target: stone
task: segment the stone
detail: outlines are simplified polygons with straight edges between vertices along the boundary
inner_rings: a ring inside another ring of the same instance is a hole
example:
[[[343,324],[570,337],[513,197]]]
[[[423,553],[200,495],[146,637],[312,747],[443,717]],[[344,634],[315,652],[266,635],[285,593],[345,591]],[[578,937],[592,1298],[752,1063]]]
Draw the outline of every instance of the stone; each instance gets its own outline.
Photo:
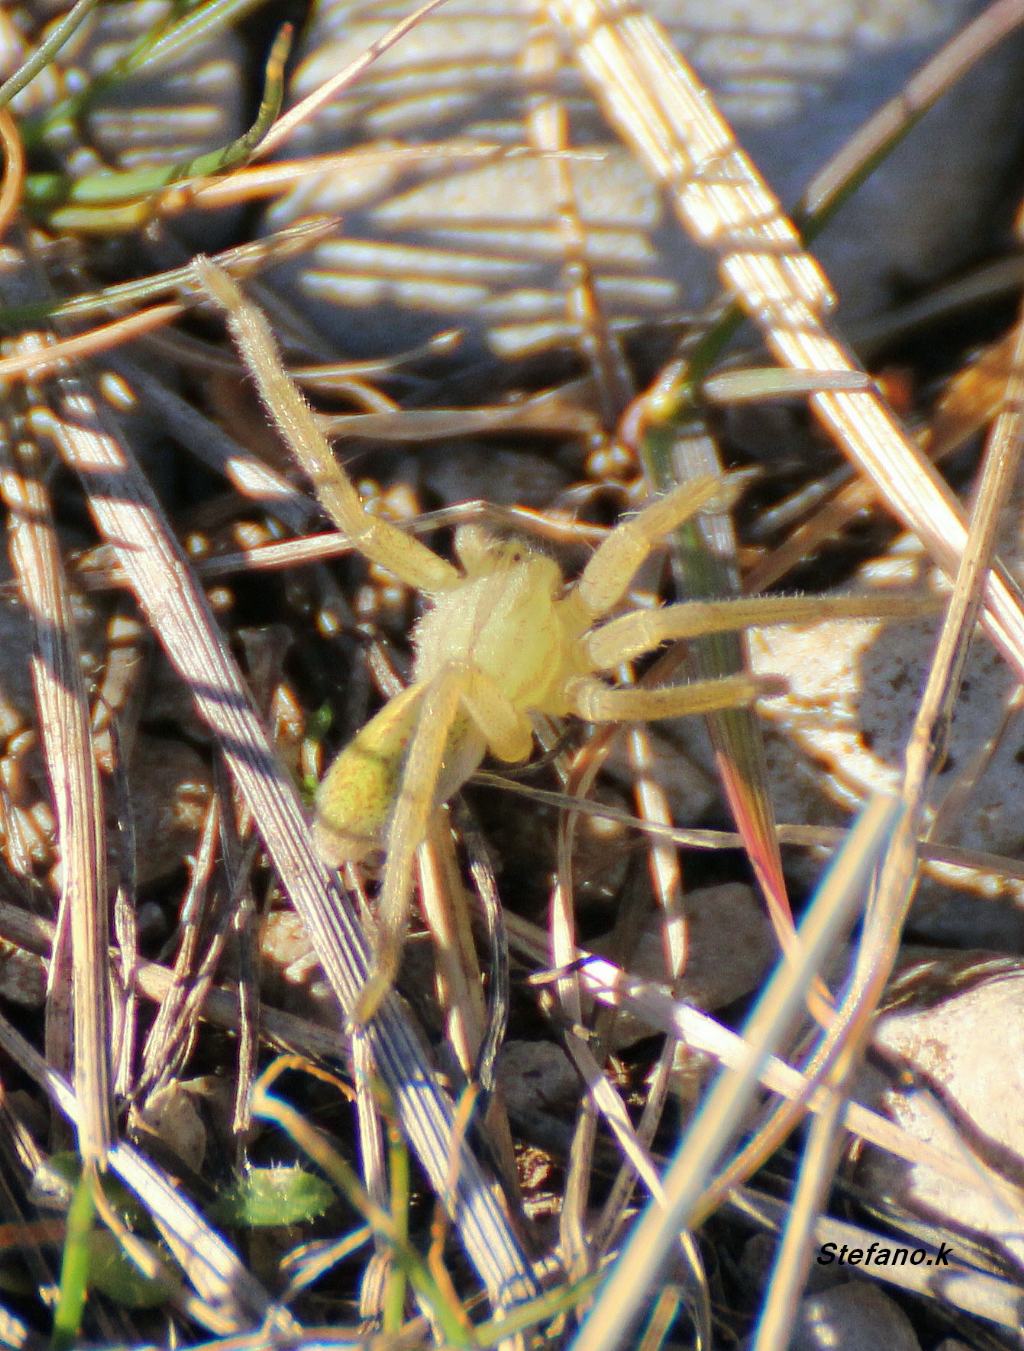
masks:
[[[779,821],[838,825],[873,792],[891,790],[900,783],[905,747],[934,649],[940,616],[933,614],[916,621],[839,621],[826,618],[810,624],[754,630],[749,635],[752,668],[758,673],[782,676],[789,691],[759,705],[769,727],[770,781]],[[1024,792],[1024,756],[1019,721],[1013,717],[1014,676],[980,632],[972,644],[956,703],[947,756],[932,793],[927,814],[930,841],[1019,859],[1024,837],[1016,807]],[[1024,882],[989,873],[928,861],[911,918],[911,932],[921,941],[956,943],[1020,951],[1024,946]],[[850,589],[884,596],[889,588],[921,587],[924,594],[949,591],[914,537],[902,536],[886,555],[861,568]],[[1000,519],[998,553],[1019,582],[1024,575],[1024,479],[1018,482]]]
[[[270,1005],[321,1024],[336,1027],[339,1019],[337,1000],[324,976],[301,918],[293,910],[274,910],[262,917],[259,927],[260,978],[261,996]]]
[[[896,1302],[875,1286],[866,1282],[851,1282],[804,1299],[801,1303],[788,1351],[876,1351],[883,1347],[888,1351],[920,1351],[920,1343],[907,1316]]]
[[[207,1132],[196,1100],[200,1095],[190,1083],[176,1079],[158,1088],[147,1097],[133,1124],[136,1130],[156,1136],[165,1148],[170,1150],[196,1173],[200,1173],[207,1146]]]
[[[912,1080],[884,1088],[879,1101],[884,1109],[908,1133],[961,1159],[976,1162],[977,1180],[968,1184],[950,1179],[928,1166],[903,1162],[872,1148],[866,1150],[856,1180],[868,1193],[947,1229],[974,1232],[1004,1249],[1017,1264],[1024,1260],[1024,1193],[1018,1193],[1016,1202],[1003,1198],[987,1180],[1003,1179],[1019,1188],[1024,1187],[1024,1123],[1019,1106],[1024,1098],[1024,971],[1019,962],[977,954],[939,954],[905,974],[900,983],[900,1002],[878,1018],[874,1032],[874,1048],[911,1071]]]
[[[728,883],[687,892],[682,901],[687,921],[688,958],[685,972],[675,984],[676,996],[708,1011],[719,1010],[756,990],[775,959],[777,948],[770,923],[752,888],[742,883]],[[666,976],[661,915],[653,914],[625,965],[632,976],[664,983]],[[612,1040],[619,1050],[651,1034],[651,1027],[627,1011],[619,1011]],[[589,945],[597,953],[617,961],[612,934]]]
[[[513,1117],[533,1119],[544,1113],[562,1119],[573,1119],[582,1090],[579,1076],[564,1051],[555,1043],[511,1039],[503,1044],[497,1063],[497,1076],[507,1108]]]
[[[454,0],[421,22],[309,122],[287,147],[289,156],[362,151],[322,176],[305,180],[267,212],[266,226],[277,229],[306,214],[343,213],[344,229],[300,262],[277,271],[275,283],[348,353],[394,353],[454,328],[463,336],[456,362],[482,354],[523,355],[578,339],[580,329],[568,309],[564,275],[567,247],[557,208],[556,173],[551,161],[531,153],[526,114],[541,89],[557,90],[567,108],[572,150],[568,172],[597,294],[607,314],[620,326],[679,317],[706,302],[715,289],[712,264],[688,239],[635,159],[609,130],[570,59],[549,76],[536,65],[545,35],[525,0]],[[792,206],[809,180],[871,112],[899,91],[910,74],[982,6],[978,0],[813,0],[774,6],[755,0],[647,0],[644,9],[660,20],[719,97],[723,111],[786,206]],[[820,238],[820,253],[850,315],[874,312],[899,285],[920,283],[963,260],[965,243],[983,237],[995,187],[1013,163],[1015,145],[1007,132],[1017,107],[1020,49],[1007,44],[930,113]],[[410,10],[407,3],[324,0],[314,6],[289,96],[296,102],[356,58]],[[499,147],[483,158],[473,147]]]
[[[44,959],[40,956],[19,947],[5,939],[0,939],[0,998],[7,1000],[23,1008],[40,1009],[45,1004],[47,974]]]
[[[131,801],[136,837],[136,864],[137,882],[144,884],[163,878],[182,866],[196,848],[212,790],[210,769],[203,757],[183,740],[140,734],[134,746],[130,769]]]

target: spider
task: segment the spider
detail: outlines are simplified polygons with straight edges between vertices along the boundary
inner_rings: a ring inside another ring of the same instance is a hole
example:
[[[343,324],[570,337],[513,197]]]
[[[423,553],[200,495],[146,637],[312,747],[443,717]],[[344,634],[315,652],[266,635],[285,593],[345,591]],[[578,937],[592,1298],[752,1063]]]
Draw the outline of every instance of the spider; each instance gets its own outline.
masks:
[[[427,832],[430,814],[475,772],[487,752],[506,763],[528,759],[533,741],[532,715],[575,716],[591,723],[664,719],[747,705],[779,683],[744,675],[658,688],[622,688],[610,683],[606,673],[670,640],[761,624],[804,622],[837,611],[848,617],[879,614],[878,598],[782,597],[683,603],[617,614],[634,577],[651,552],[687,519],[703,509],[721,510],[736,493],[727,481],[706,477],[678,487],[620,522],[597,547],[575,582],[567,582],[557,562],[520,540],[496,539],[476,525],[462,526],[454,534],[455,565],[391,522],[368,514],[299,390],[285,371],[267,320],[225,271],[201,256],[193,263],[197,284],[224,310],[230,330],[271,418],[310,479],[326,512],[359,552],[424,594],[428,606],[414,632],[415,659],[411,684],[383,707],[331,764],[317,792],[314,833],[320,855],[331,866],[364,859],[384,845],[386,854],[372,973],[352,1020],[357,1026],[371,1017],[395,979],[412,888],[415,855]]]

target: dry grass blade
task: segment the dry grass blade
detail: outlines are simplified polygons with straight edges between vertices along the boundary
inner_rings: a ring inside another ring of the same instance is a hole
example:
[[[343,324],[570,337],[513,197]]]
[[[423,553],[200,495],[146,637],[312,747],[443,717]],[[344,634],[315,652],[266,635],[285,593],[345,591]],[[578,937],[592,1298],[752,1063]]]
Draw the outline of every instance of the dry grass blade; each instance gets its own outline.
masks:
[[[40,378],[69,362],[109,351],[140,337],[165,327],[187,310],[194,301],[187,298],[150,306],[75,335],[54,340],[41,350],[31,348],[0,359],[0,379]],[[315,220],[282,232],[273,238],[227,250],[220,257],[220,261],[229,262],[243,275],[272,259],[282,261],[295,252],[312,246],[334,223]],[[152,278],[142,287],[142,293],[149,296],[173,286],[179,288],[191,278],[187,269]],[[59,310],[60,317],[92,312],[94,304],[72,305]],[[128,297],[123,289],[119,296],[109,291],[99,302],[105,307],[112,308]],[[129,287],[127,292],[136,297],[141,293],[137,287]],[[0,113],[0,132],[3,125]]]
[[[689,956],[689,927],[683,906],[683,876],[678,852],[653,835],[648,836],[648,870],[661,918],[666,981],[676,982],[685,970]],[[629,730],[630,763],[636,775],[634,793],[638,815],[646,828],[654,824],[671,827],[672,813],[663,788],[653,775],[656,759],[647,729],[636,727]],[[635,1133],[638,1147],[649,1151],[670,1094],[672,1070],[677,1051],[677,1042],[668,1036],[661,1049],[656,1066],[648,1082],[646,1100]],[[596,1254],[604,1255],[625,1220],[637,1173],[626,1158],[623,1163],[603,1207],[601,1219],[592,1236],[591,1245]],[[603,1042],[604,1022],[597,1024]]]
[[[631,975],[606,959],[579,949],[576,956],[584,989],[597,1000],[612,1007],[626,1009],[651,1027],[713,1057],[719,1064],[743,1071],[750,1062],[750,1048],[742,1037],[699,1010],[675,998],[669,987]],[[844,1107],[843,1126],[858,1137],[908,1162],[924,1164],[951,1179],[978,1185],[977,1160],[948,1152],[918,1138],[880,1114],[851,1101]],[[763,1086],[805,1110],[816,1111],[827,1103],[827,1096],[803,1073],[777,1057],[769,1056],[759,1073]],[[510,924],[516,947],[540,963],[547,948],[542,938],[519,920]],[[1008,1215],[1017,1214],[1022,1200],[1019,1189],[990,1173],[985,1182],[1000,1196]],[[715,1207],[738,1180],[723,1174],[712,1183],[701,1200],[698,1216]]]
[[[984,348],[951,377],[937,404],[928,434],[927,447],[932,458],[939,460],[962,445],[997,414],[1004,400],[1007,382],[1011,375],[1017,334],[1012,330],[992,344]]]
[[[329,1061],[337,1055],[338,1041],[336,1034],[313,1022],[272,1007],[262,1005],[259,1019],[261,1033],[267,1042],[277,1050],[302,1054],[311,1060]],[[0,937],[26,951],[45,956],[51,951],[54,933],[53,922],[0,901]],[[174,972],[155,962],[137,959],[131,970],[134,989],[152,1003],[163,1004],[175,991],[176,980]],[[239,999],[236,992],[214,987],[207,992],[201,1012],[204,1021],[229,1030],[238,1030],[240,1019]]]
[[[515,159],[523,156],[522,148],[474,140],[425,142],[410,146],[355,147],[338,152],[249,167],[235,172],[229,176],[200,183],[180,205],[213,210],[240,203],[251,205],[260,199],[285,195],[298,184],[322,174],[344,176],[357,173],[366,168],[385,166],[405,167],[418,166],[426,162],[471,164],[500,159]],[[160,207],[166,213],[178,207],[179,201],[167,196]]]
[[[1019,1286],[991,1274],[952,1264],[938,1282],[928,1267],[878,1267],[873,1276],[925,1297],[942,1301],[966,1313],[977,1315],[1017,1333],[1024,1322],[1024,1293]],[[789,1209],[785,1203],[762,1193],[742,1189],[734,1201],[737,1213],[754,1217],[776,1231],[788,1222]],[[819,1243],[847,1244],[849,1248],[867,1248],[872,1241],[888,1242],[884,1237],[854,1225],[828,1217],[818,1219],[813,1234]]]
[[[269,1295],[221,1237],[213,1230],[177,1186],[130,1145],[117,1142],[108,1153],[108,1165],[147,1207],[162,1235],[203,1299],[206,1309],[193,1306],[190,1311],[217,1333],[249,1326],[254,1320],[263,1324],[273,1308]],[[8,1022],[0,1017],[0,1047],[33,1080],[72,1122],[78,1122],[80,1107],[69,1085]],[[278,1310],[273,1319],[283,1331],[292,1324],[289,1316]]]
[[[61,862],[61,889],[58,934],[71,932],[74,1084],[79,1104],[79,1147],[84,1159],[103,1163],[114,1135],[109,996],[108,909],[103,801],[90,733],[90,715],[72,609],[38,448],[28,441],[6,446],[0,492],[8,510],[11,557],[23,599],[33,623],[36,649],[31,665],[43,745],[54,800]],[[62,965],[55,961],[50,978]]]
[[[307,528],[316,511],[313,501],[272,467],[265,464],[187,401],[134,362],[115,354],[109,361],[113,369],[123,375],[133,396],[154,412],[173,435],[213,472],[223,476],[246,499],[264,504],[282,523],[297,531]]]
[[[983,350],[950,378],[936,406],[932,422],[922,442],[922,450],[937,464],[962,448],[974,434],[995,416],[1002,401],[1012,359],[1014,336],[1012,332]],[[745,587],[752,595],[774,585],[791,570],[816,553],[827,540],[838,537],[857,515],[871,507],[874,497],[870,484],[859,478],[846,484],[808,519],[796,527],[779,546],[772,550],[745,575]]]
[[[355,1084],[360,1147],[361,1169],[368,1194],[374,1203],[386,1210],[389,1204],[383,1125],[373,1089],[375,1070],[371,1057],[362,1039],[357,1039],[353,1048],[353,1068]],[[380,1235],[374,1234],[374,1254],[360,1280],[360,1313],[365,1318],[379,1316],[382,1311],[387,1278],[393,1267],[393,1252]]]
[[[633,382],[619,341],[613,333],[597,295],[594,275],[587,253],[587,233],[580,214],[580,206],[570,168],[571,145],[568,111],[564,100],[553,94],[537,98],[527,113],[526,128],[530,142],[539,157],[543,158],[551,186],[552,216],[556,220],[566,288],[566,315],[569,323],[580,327],[579,348],[592,376],[603,427],[610,428],[633,396]],[[557,36],[546,16],[538,9],[531,22],[527,44],[520,63],[524,79],[539,85],[555,80],[564,58]]]
[[[7,380],[45,374],[47,370],[57,370],[63,362],[83,359],[127,342],[166,325],[181,315],[185,307],[178,303],[168,303],[151,307],[110,323],[93,328],[82,334],[64,339],[43,353],[28,351],[0,359],[0,379]]]
[[[789,1344],[799,1308],[800,1297],[807,1281],[816,1239],[816,1223],[827,1205],[843,1142],[841,1122],[844,1105],[844,1074],[838,1083],[827,1083],[823,1108],[810,1120],[792,1200],[790,1217],[782,1235],[763,1308],[752,1346],[752,1351],[768,1351]]]
[[[875,1007],[896,961],[900,937],[917,878],[917,836],[921,833],[927,786],[941,767],[967,652],[981,606],[995,545],[999,515],[1008,498],[1020,460],[1024,420],[1024,314],[1018,321],[1016,340],[1006,392],[1006,406],[994,425],[986,450],[978,499],[974,510],[953,593],[906,750],[902,789],[905,815],[893,837],[869,910],[865,941],[852,983],[864,992],[863,1039],[869,1011]]]
[[[181,908],[183,917],[181,938],[175,958],[172,983],[146,1038],[136,1082],[136,1097],[141,1100],[156,1087],[176,1074],[185,1058],[194,1033],[191,1021],[198,1018],[198,1010],[205,1003],[209,982],[200,980],[198,952],[200,921],[214,863],[215,850],[220,828],[220,812],[218,800],[215,796],[207,809],[186,896]]]
[[[850,922],[881,851],[901,814],[893,799],[878,798],[865,812],[843,852],[838,856],[800,930],[798,956],[779,968],[748,1021],[746,1053],[741,1067],[722,1076],[714,1086],[664,1178],[665,1204],[648,1208],[635,1227],[629,1241],[581,1331],[575,1351],[611,1351],[624,1342],[635,1313],[657,1276],[666,1252],[682,1228],[688,1227],[710,1172],[748,1108],[763,1065],[805,1003],[808,989],[840,934]]]
[[[793,925],[769,784],[767,761],[761,727],[751,709],[724,710],[708,717],[708,728],[725,794],[764,897],[781,948],[786,951],[792,940]],[[735,596],[740,589],[736,536],[728,512],[691,523],[682,534],[689,547],[675,550],[676,568],[685,595],[697,597]],[[722,472],[721,455],[702,418],[694,416],[685,426],[673,428],[673,472],[684,478]],[[722,677],[750,670],[745,638],[740,634],[707,634],[692,643],[689,661],[699,679]]]
[[[661,1183],[654,1161],[644,1143],[636,1133],[622,1098],[606,1076],[597,1060],[585,1041],[573,1031],[565,1037],[565,1047],[583,1081],[587,1085],[593,1107],[599,1112],[620,1146],[624,1158],[644,1183],[651,1195],[660,1205],[664,1200]]]
[[[16,124],[8,109],[0,106],[0,143],[4,156],[4,168],[3,181],[0,187],[0,239],[4,236],[16,216],[21,203],[25,174],[25,163],[24,150]]]
[[[954,36],[934,58],[905,83],[898,95],[878,110],[810,183],[797,210],[800,219],[812,218],[816,230],[829,219],[836,206],[852,192],[866,171],[940,98],[989,52],[1024,22],[1024,7],[1019,0],[997,0],[987,6],[983,13]]]
[[[323,968],[344,1009],[354,1010],[369,972],[366,940],[342,893],[313,852],[306,822],[293,783],[279,766],[235,664],[149,486],[117,438],[108,432],[92,401],[81,389],[66,381],[60,414],[38,414],[38,433],[51,436],[84,485],[99,532],[113,547],[138,599],[177,670],[191,687],[197,708],[217,738],[246,805],[259,827],[276,870],[306,925]],[[535,1293],[534,1279],[489,1183],[465,1143],[456,1147],[457,1177],[453,1195],[448,1186],[452,1171],[452,1107],[436,1082],[419,1040],[395,1001],[389,998],[366,1035],[409,1138],[438,1193],[452,1206],[460,1236],[498,1306]]]
[[[672,47],[657,23],[614,0],[550,0],[551,8],[576,45],[580,64],[610,120],[671,195],[681,220],[699,243],[718,254],[720,275],[779,360],[795,369],[830,373],[860,369],[852,354],[827,330],[823,317],[832,302],[827,285],[815,261],[803,250],[798,235],[716,109],[712,97]],[[872,391],[823,391],[811,397],[811,408],[842,450],[870,478],[880,498],[916,533],[948,576],[954,575],[966,545],[966,524],[953,494],[908,438],[893,414]],[[993,640],[1019,673],[1024,674],[1024,607],[1017,589],[1000,569],[986,581],[984,622]]]
[[[273,127],[263,139],[257,151],[257,157],[263,157],[279,150],[296,129],[315,115],[318,110],[359,79],[367,68],[440,5],[445,0],[429,0],[413,13],[391,28],[347,67],[330,78],[298,105],[277,119]]]

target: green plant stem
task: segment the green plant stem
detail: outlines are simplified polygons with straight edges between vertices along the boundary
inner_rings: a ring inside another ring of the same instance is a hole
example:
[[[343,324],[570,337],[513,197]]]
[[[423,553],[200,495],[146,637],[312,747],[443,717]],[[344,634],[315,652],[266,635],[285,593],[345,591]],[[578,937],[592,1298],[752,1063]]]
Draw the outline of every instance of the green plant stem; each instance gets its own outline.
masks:
[[[87,1166],[75,1187],[67,1217],[67,1228],[62,1260],[58,1300],[55,1311],[51,1341],[52,1351],[69,1351],[77,1344],[88,1291],[90,1240],[95,1213],[95,1188],[97,1181],[95,1171]]]
[[[82,228],[93,216],[93,212],[51,211],[66,204],[90,208],[103,207],[98,220],[109,227],[111,216],[107,208],[129,202],[144,210],[153,194],[187,179],[209,177],[239,167],[249,159],[279,114],[284,94],[284,68],[291,45],[292,25],[284,25],[273,43],[266,65],[264,91],[255,121],[247,131],[226,146],[202,154],[180,164],[90,174],[71,181],[63,174],[31,174],[26,183],[25,199],[30,208],[51,210],[50,223],[69,228]]]
[[[77,0],[77,2],[63,19],[58,23],[47,37],[0,87],[0,108],[6,107],[53,59],[101,0]]]

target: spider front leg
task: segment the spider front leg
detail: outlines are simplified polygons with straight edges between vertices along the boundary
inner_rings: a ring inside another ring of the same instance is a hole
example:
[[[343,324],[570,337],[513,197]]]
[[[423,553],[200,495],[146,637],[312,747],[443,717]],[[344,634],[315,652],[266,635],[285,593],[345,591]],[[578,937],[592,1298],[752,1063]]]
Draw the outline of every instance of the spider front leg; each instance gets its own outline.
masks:
[[[834,619],[916,619],[938,608],[936,598],[912,594],[884,596],[779,597],[775,596],[687,602],[625,614],[587,633],[582,640],[588,660],[594,672],[608,671],[655,649],[665,642],[748,628],[816,622],[825,616]],[[578,716],[591,721],[643,721],[701,714],[753,703],[757,698],[785,692],[786,682],[772,678],[737,675],[716,680],[652,689],[613,689],[595,676],[576,679],[569,691],[570,706]]]
[[[723,678],[655,688],[636,687],[615,688],[594,677],[582,677],[573,682],[568,691],[571,712],[589,722],[634,721],[650,721],[704,714],[750,705],[759,697],[770,697],[785,691],[785,683],[771,678],[737,675]]]
[[[309,405],[284,368],[271,329],[263,313],[243,295],[231,275],[201,254],[194,259],[191,270],[199,287],[226,313],[229,330],[259,390],[260,398],[300,468],[309,476],[322,508],[358,551],[414,588],[430,593],[444,592],[459,581],[458,570],[414,537],[388,522],[366,512],[358,492],[338,462]]]
[[[694,479],[655,499],[635,514],[620,521],[593,554],[568,598],[569,603],[579,606],[591,620],[608,613],[623,599],[634,577],[654,549],[677,528],[701,511],[712,506],[722,511],[732,504],[738,490],[738,480],[747,476],[737,475],[730,480],[712,477]]]

